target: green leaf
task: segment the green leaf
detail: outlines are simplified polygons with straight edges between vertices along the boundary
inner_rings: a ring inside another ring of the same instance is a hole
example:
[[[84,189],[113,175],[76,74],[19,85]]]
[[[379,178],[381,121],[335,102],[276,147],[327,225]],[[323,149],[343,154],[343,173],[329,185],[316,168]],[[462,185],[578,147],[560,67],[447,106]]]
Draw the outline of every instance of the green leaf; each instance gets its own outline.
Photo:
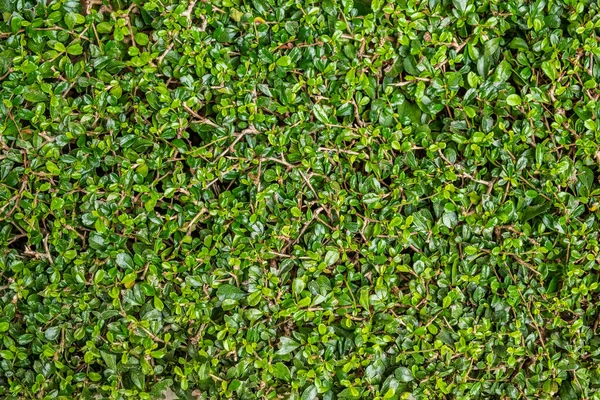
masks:
[[[520,96],[515,94],[512,94],[507,97],[507,104],[514,107],[517,106],[521,105],[521,98]]]
[[[291,374],[289,368],[284,364],[280,362],[279,362],[274,365],[273,366],[273,375],[277,378],[288,382],[291,381]]]
[[[528,198],[534,199],[538,196],[538,192],[534,190],[527,190],[526,193],[525,193]]]
[[[585,128],[594,132],[595,132],[597,128],[596,129],[596,125],[595,121],[589,119],[584,122],[584,126],[587,127]]]
[[[547,202],[540,205],[534,206],[530,206],[525,209],[523,213],[522,222],[526,222],[546,212],[550,208],[551,204]]]
[[[467,255],[474,255],[478,253],[478,251],[477,247],[473,246],[466,246],[464,250]]]
[[[370,309],[369,292],[369,288],[367,287],[363,287],[360,291],[360,295],[359,300],[361,305],[365,310],[369,311]]]
[[[313,107],[313,112],[316,118],[321,122],[325,124],[329,124],[329,119],[327,115],[327,111],[325,107],[324,107],[319,104],[315,104]]]
[[[55,341],[59,336],[61,331],[61,327],[50,327],[52,328],[48,328],[44,333],[44,336],[47,341]]]
[[[65,23],[67,26],[71,31],[78,22],[77,14],[70,12],[66,14],[64,18]]]
[[[58,175],[60,174],[60,170],[55,163],[51,161],[47,161],[45,165],[46,165],[46,168],[51,174]]]
[[[280,340],[279,347],[279,351],[278,349],[277,354],[281,355],[285,355],[290,353],[292,352],[300,346],[300,344],[292,339],[287,337],[281,337]]]
[[[106,249],[106,243],[105,239],[101,236],[96,234],[91,234],[88,243],[91,248],[96,250],[100,250],[101,251]]]
[[[394,376],[401,382],[410,382],[414,380],[413,374],[412,373],[408,368],[404,367],[398,367],[395,371]]]
[[[153,303],[155,308],[160,311],[163,311],[164,307],[164,305],[161,299],[157,297],[154,297],[154,301]]]
[[[117,371],[117,359],[116,355],[109,352],[103,351],[101,349],[100,354],[105,363],[108,368],[114,371]]]
[[[452,298],[449,296],[445,296],[443,300],[443,308],[448,308],[452,303]]]
[[[126,288],[132,288],[135,283],[137,279],[137,274],[135,271],[124,276],[121,282]]]
[[[336,264],[340,257],[339,251],[335,250],[328,250],[324,258],[324,262],[329,266]]]
[[[486,40],[484,44],[484,56],[487,57],[491,57],[497,52],[500,47],[501,38],[492,38],[487,40]]]
[[[512,68],[509,62],[505,60],[503,60],[498,66],[496,69],[496,73],[497,81],[502,83],[507,81],[510,77],[512,73]]]
[[[546,293],[556,293],[559,287],[559,280],[556,276],[551,279],[547,289]]]
[[[578,179],[581,184],[590,192],[593,187],[595,175],[593,171],[589,168],[585,167],[581,167],[578,174]]]
[[[557,71],[553,63],[546,61],[545,60],[542,64],[542,69],[548,78],[549,78],[553,81],[557,80]]]
[[[52,207],[50,207],[52,211],[56,211],[61,210],[64,206],[65,202],[64,199],[60,198],[57,197],[57,198],[52,199],[51,206]]]
[[[72,55],[81,55],[83,51],[83,49],[81,45],[77,43],[67,46],[66,52]]]
[[[466,0],[452,0],[452,2],[455,8],[462,14],[463,14],[466,12],[468,1]]]
[[[141,370],[139,369],[134,369],[130,371],[130,377],[132,381],[137,388],[141,390],[144,390],[146,385],[145,384],[145,376]]]
[[[137,33],[136,33],[134,37],[135,41],[138,45],[143,46],[147,45],[149,42],[149,37],[145,33],[139,32]]]
[[[104,270],[100,269],[95,273],[94,278],[94,283],[97,285],[99,285],[103,280],[106,274],[106,273]]]
[[[112,32],[113,26],[111,23],[107,22],[102,22],[96,25],[96,31],[100,34],[104,34]]]
[[[292,59],[288,56],[282,56],[277,60],[276,64],[281,67],[287,67],[291,65],[292,61]]]
[[[59,42],[55,42],[53,46],[56,51],[61,52],[61,53],[66,51],[66,48],[63,43]]]
[[[115,261],[118,266],[125,269],[132,269],[134,268],[134,264],[133,260],[129,254],[125,253],[119,253],[116,257]]]
[[[234,300],[239,300],[243,299],[246,295],[246,293],[240,289],[235,286],[226,284],[219,286],[217,292],[217,296],[220,301],[227,299]]]
[[[293,281],[292,290],[293,294],[297,296],[301,294],[305,287],[306,286],[304,281],[300,278],[295,278]]]
[[[317,389],[314,385],[310,385],[303,391],[301,396],[300,399],[303,400],[314,400],[316,399],[318,395],[318,391]]]

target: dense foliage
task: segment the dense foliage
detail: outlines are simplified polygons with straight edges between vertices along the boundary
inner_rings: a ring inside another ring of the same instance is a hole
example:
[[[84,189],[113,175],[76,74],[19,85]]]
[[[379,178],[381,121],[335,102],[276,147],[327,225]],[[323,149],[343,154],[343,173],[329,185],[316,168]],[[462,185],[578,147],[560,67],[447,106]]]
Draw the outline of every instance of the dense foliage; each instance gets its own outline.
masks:
[[[588,0],[428,0],[353,2],[349,0],[150,0],[144,1],[0,0],[0,397],[5,399],[156,398],[169,387],[182,398],[221,399],[381,399],[600,398],[599,271],[600,132],[597,81],[600,77],[599,15],[597,2]]]

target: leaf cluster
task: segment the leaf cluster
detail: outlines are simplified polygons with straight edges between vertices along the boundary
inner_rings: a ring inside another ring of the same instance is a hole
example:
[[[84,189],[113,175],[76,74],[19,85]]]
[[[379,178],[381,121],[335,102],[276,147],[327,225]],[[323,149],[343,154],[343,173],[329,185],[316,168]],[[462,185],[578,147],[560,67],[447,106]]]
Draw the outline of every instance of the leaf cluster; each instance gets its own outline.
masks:
[[[600,131],[597,81],[600,77],[598,2],[587,0],[414,0],[385,2],[381,0],[134,0],[0,0],[0,398],[155,399],[168,388],[184,399],[385,399],[600,398],[599,302]]]

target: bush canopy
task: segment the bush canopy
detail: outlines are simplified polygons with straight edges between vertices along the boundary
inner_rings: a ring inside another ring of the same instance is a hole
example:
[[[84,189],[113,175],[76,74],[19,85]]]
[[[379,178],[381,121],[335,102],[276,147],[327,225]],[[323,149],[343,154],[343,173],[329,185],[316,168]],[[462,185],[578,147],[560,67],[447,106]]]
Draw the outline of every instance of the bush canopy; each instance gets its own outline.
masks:
[[[600,14],[596,0],[403,0],[297,0],[0,0],[0,397],[7,399],[155,399],[170,388],[182,399],[600,399],[599,272],[599,144]]]

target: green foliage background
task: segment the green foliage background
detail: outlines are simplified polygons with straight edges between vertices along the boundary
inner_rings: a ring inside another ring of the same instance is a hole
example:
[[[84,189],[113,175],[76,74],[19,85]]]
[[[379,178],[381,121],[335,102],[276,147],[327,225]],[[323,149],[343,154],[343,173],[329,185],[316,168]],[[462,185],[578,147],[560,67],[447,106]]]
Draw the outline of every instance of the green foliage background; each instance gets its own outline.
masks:
[[[1,0],[0,38],[0,397],[5,399],[154,398],[170,386],[181,398],[222,399],[552,399],[599,399],[599,255],[599,148],[597,80],[600,76],[598,2],[583,0],[453,0],[353,2],[349,0],[151,0],[145,1]]]

